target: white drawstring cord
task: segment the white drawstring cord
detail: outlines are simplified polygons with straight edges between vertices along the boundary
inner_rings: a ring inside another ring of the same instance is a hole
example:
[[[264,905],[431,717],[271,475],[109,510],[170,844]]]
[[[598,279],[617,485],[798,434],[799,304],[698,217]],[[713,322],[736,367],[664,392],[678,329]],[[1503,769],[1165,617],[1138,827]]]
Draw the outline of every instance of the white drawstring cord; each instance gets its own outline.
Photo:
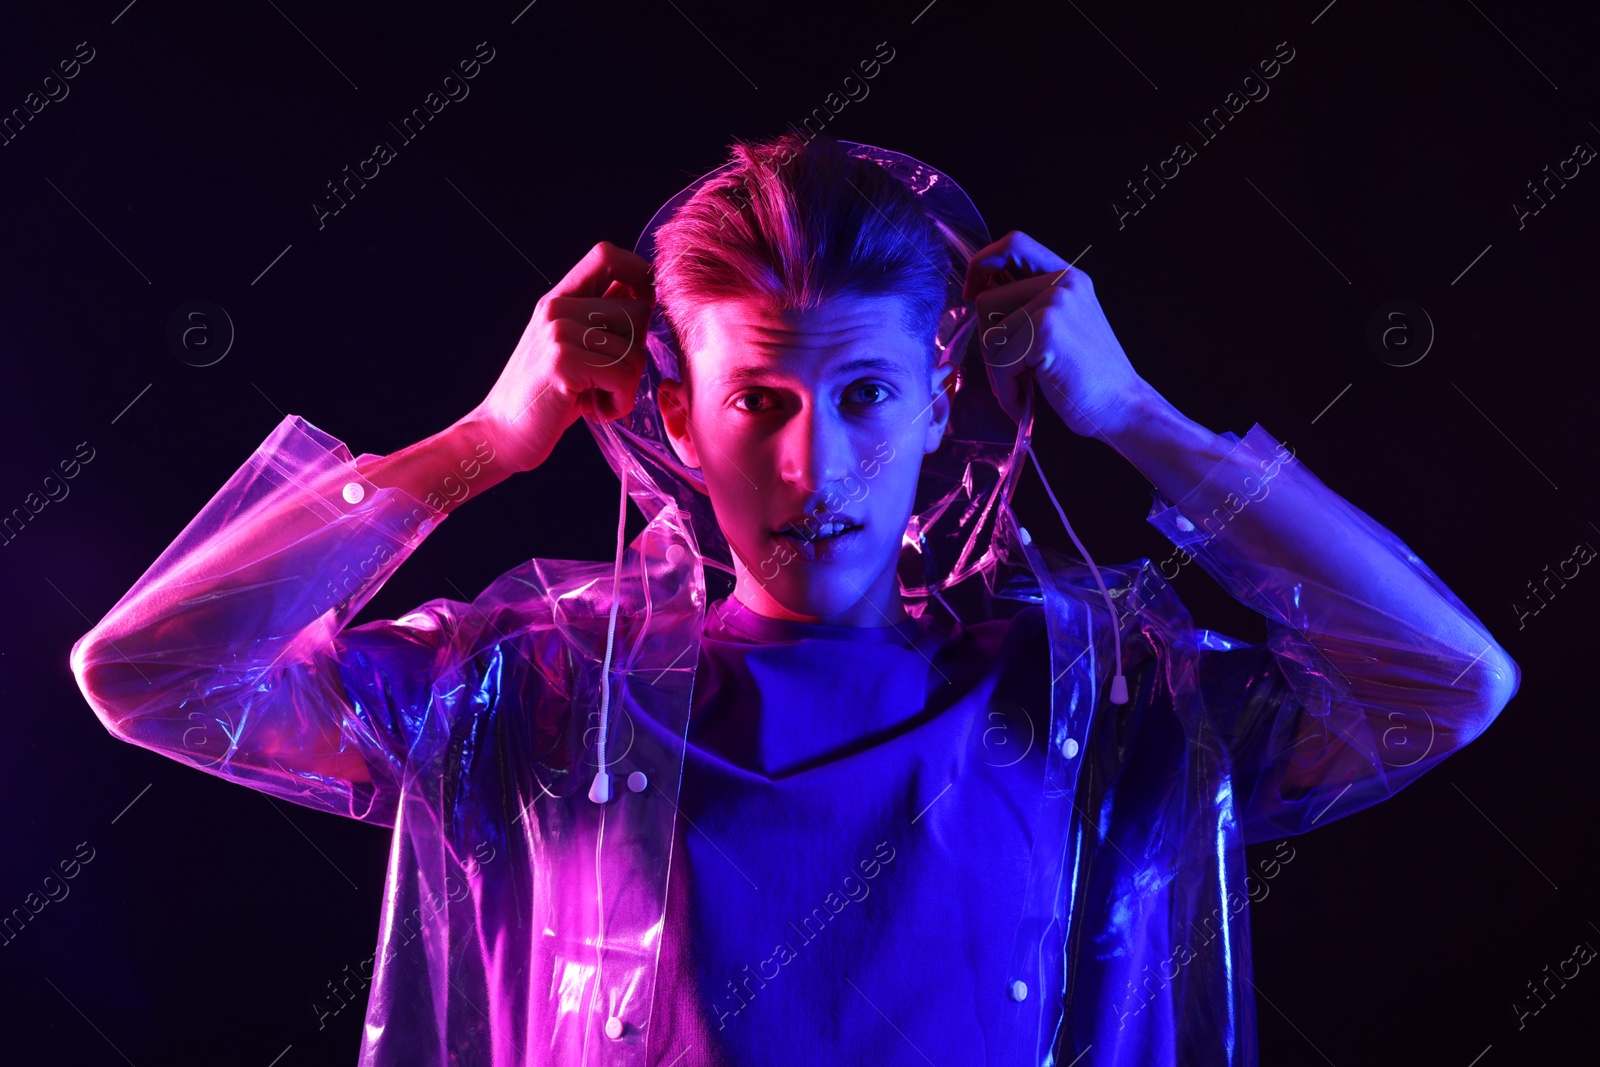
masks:
[[[1104,582],[1099,569],[1071,526],[1031,446],[1031,434],[1019,434],[1019,440],[1032,463],[1059,518],[1076,548],[1090,569],[1105,601],[1111,619],[1115,662],[1115,671],[1112,681],[1110,699],[1113,704],[1126,704],[1129,699],[1126,679],[1123,671],[1122,652],[1117,610]],[[1024,412],[1021,425],[1031,426],[1034,392],[1034,380],[1030,376],[1025,379]]]
[[[599,737],[597,744],[597,771],[588,793],[589,799],[596,803],[606,803],[612,796],[612,776],[608,770],[608,755],[607,748],[610,725],[611,683],[610,676],[620,595],[621,572],[625,547],[625,527],[628,499],[626,467],[622,467],[619,472],[621,488],[611,600],[602,673]]]

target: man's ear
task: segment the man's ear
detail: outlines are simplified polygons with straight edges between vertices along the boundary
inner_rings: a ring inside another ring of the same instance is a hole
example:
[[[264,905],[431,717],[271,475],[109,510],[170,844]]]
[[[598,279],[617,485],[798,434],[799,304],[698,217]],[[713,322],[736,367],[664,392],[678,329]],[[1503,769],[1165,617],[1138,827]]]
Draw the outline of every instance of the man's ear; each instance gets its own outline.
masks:
[[[698,469],[701,465],[697,448],[692,437],[690,420],[687,413],[689,404],[688,390],[682,383],[668,379],[661,382],[658,392],[660,413],[665,431],[676,454],[689,467]]]
[[[954,365],[947,362],[936,366],[931,373],[931,388],[933,400],[930,406],[930,422],[926,430],[923,452],[930,455],[938,448],[947,427],[951,410],[951,388]]]

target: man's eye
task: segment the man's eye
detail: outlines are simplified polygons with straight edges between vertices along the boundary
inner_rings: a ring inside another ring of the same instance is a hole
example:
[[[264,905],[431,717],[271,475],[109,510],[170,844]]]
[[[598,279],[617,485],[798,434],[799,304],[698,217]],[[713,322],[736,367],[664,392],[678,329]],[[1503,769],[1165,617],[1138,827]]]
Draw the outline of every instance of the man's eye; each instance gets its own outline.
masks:
[[[758,393],[746,393],[735,398],[734,405],[737,409],[749,412],[755,412],[765,410],[768,405],[766,396]]]
[[[884,385],[877,383],[863,383],[852,388],[847,395],[853,402],[869,405],[877,405],[885,402],[893,397],[891,391]]]

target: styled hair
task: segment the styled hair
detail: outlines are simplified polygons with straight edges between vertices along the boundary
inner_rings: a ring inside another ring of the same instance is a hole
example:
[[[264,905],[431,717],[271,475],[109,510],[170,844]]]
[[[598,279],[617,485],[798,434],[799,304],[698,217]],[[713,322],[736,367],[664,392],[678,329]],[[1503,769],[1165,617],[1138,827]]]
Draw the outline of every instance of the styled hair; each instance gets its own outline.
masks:
[[[928,341],[930,354],[955,267],[951,242],[914,193],[876,162],[851,156],[835,138],[793,131],[758,142],[737,141],[731,146],[730,169],[705,182],[655,234],[655,282],[657,298],[686,358],[700,342],[700,317],[707,307],[720,301],[755,298],[770,312],[804,311],[840,295],[899,297],[905,330]]]

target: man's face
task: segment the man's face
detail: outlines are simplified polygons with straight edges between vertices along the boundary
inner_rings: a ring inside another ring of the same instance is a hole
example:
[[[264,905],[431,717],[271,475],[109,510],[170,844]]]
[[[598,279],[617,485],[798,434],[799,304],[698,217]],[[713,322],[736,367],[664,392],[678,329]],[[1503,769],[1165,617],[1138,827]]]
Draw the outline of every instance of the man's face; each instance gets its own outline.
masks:
[[[911,511],[922,455],[937,448],[948,416],[947,367],[934,368],[930,341],[905,331],[898,297],[839,296],[808,312],[776,313],[750,300],[715,303],[701,315],[701,345],[689,354],[690,383],[664,383],[661,406],[666,426],[682,459],[702,470],[719,525],[735,553],[738,600],[765,615],[849,625],[885,626],[902,618],[894,576],[903,534]]]

